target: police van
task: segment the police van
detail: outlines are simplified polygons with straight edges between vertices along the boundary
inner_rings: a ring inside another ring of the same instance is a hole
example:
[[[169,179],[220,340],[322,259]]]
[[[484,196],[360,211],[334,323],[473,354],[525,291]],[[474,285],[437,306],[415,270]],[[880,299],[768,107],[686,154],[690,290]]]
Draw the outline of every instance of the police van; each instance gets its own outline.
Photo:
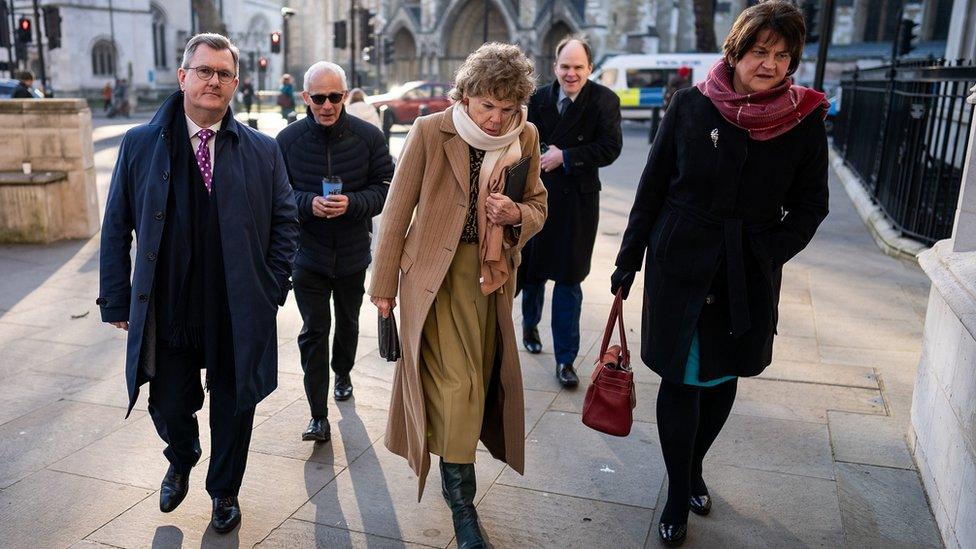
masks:
[[[621,116],[626,119],[647,120],[651,118],[653,108],[663,106],[668,80],[684,66],[691,70],[690,80],[693,85],[705,79],[709,70],[721,57],[721,53],[695,54],[625,54],[607,58],[591,76],[591,79],[599,82],[617,93],[621,102]]]

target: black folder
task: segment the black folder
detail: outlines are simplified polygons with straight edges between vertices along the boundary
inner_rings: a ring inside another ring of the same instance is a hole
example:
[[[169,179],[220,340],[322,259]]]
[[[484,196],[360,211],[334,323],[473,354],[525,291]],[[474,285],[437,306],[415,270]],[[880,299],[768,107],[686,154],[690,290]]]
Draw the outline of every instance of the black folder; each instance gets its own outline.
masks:
[[[386,319],[380,313],[378,316],[378,328],[379,350],[380,356],[390,362],[394,362],[398,361],[401,355],[401,351],[397,327],[392,309],[389,315]]]
[[[514,202],[522,202],[529,169],[529,162],[531,157],[527,156],[522,158],[518,161],[505,169],[505,175],[504,194]]]

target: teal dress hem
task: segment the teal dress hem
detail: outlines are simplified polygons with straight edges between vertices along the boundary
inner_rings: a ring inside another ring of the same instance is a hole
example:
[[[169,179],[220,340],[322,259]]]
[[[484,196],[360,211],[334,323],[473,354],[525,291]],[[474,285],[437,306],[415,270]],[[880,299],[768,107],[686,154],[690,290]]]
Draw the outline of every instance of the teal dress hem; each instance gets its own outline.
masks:
[[[700,380],[700,356],[699,335],[697,329],[694,334],[690,350],[686,361],[684,383],[686,385],[702,387],[713,387],[734,379],[738,376],[726,376],[712,380],[706,381]]]

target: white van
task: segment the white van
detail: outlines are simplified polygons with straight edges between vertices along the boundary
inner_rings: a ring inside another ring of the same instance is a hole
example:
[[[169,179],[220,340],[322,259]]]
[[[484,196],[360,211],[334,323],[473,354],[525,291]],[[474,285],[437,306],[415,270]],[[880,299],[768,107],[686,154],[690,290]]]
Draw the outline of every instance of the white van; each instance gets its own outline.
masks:
[[[693,84],[705,79],[709,70],[721,57],[721,53],[692,54],[627,54],[614,56],[606,59],[593,73],[590,78],[601,83],[617,93],[621,101],[621,113],[623,118],[630,119],[646,120],[651,118],[653,108],[663,106],[664,96],[669,78],[682,67],[689,67],[692,71],[691,80]]]

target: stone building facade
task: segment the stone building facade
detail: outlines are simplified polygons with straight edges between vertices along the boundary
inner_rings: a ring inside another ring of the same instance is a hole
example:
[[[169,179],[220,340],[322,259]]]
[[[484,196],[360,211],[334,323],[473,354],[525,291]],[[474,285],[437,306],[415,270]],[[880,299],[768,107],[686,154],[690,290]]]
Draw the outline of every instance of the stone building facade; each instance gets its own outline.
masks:
[[[136,96],[152,98],[168,93],[176,88],[176,73],[186,40],[201,29],[191,0],[166,1],[162,0],[41,0],[41,6],[51,5],[60,7],[62,44],[60,48],[44,51],[48,77],[56,95],[98,97],[103,86],[116,78],[127,78]],[[268,81],[281,74],[282,62],[280,54],[270,54],[270,32],[282,28],[281,0],[215,0],[215,5],[231,39],[240,47],[242,53],[241,76],[249,74],[248,62],[252,54],[256,58],[264,55],[269,61]],[[14,0],[16,16],[26,15],[33,19],[32,2],[25,0]],[[31,68],[40,73],[36,44],[31,44],[29,52]]]

